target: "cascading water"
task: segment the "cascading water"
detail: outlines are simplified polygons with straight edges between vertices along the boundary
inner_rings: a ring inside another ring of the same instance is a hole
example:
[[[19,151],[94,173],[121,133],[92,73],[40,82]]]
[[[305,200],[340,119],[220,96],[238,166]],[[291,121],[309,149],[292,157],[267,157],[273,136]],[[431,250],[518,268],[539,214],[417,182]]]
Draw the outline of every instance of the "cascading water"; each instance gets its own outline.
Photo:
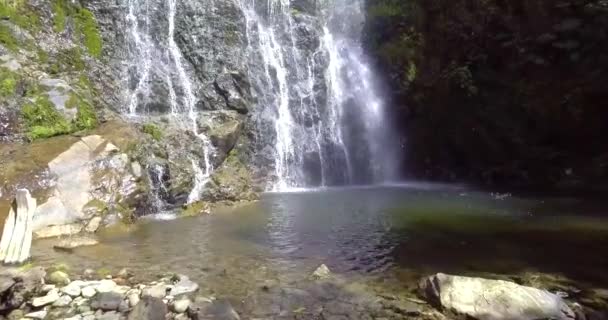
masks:
[[[182,122],[200,139],[203,157],[202,169],[200,163],[194,159],[191,160],[194,174],[194,186],[188,197],[188,203],[199,200],[200,195],[213,170],[211,160],[213,149],[209,138],[199,131],[197,124],[196,96],[189,76],[183,64],[181,51],[175,41],[175,19],[177,8],[177,0],[168,0],[166,11],[156,6],[149,0],[129,0],[127,4],[128,10],[126,18],[129,25],[128,33],[130,62],[129,69],[129,99],[125,113],[130,117],[144,116],[153,112],[157,104],[168,105],[167,113],[177,120]],[[154,92],[159,86],[166,87],[168,97],[160,97],[168,100],[161,103],[152,100],[152,94],[158,100],[160,95]],[[166,18],[166,41],[154,33],[164,24],[154,19]]]
[[[392,177],[393,158],[383,145],[390,139],[390,128],[384,116],[383,106],[376,89],[373,74],[366,62],[359,40],[364,19],[362,1],[335,0],[321,5],[310,15],[301,14],[296,8],[292,8],[289,0],[239,0],[246,17],[250,79],[254,86],[259,109],[263,110],[258,119],[262,132],[271,122],[275,132],[266,132],[274,135],[275,181],[272,189],[280,191],[299,187],[378,183]]]

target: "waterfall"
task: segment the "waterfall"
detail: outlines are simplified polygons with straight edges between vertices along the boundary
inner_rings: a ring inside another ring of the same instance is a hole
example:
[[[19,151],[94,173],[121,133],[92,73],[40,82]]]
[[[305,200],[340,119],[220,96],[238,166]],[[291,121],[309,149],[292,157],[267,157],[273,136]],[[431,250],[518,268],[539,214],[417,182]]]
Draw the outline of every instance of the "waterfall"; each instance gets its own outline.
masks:
[[[361,30],[364,20],[363,1],[336,0],[320,5],[313,14],[316,19],[312,22],[307,21],[297,9],[292,8],[289,0],[239,0],[246,17],[250,80],[254,85],[259,110],[263,110],[259,119],[261,131],[271,123],[275,131],[268,133],[274,135],[274,168],[275,182],[271,189],[280,191],[299,187],[379,183],[392,176],[393,160],[390,151],[383,147],[390,138],[390,127],[384,116],[383,104],[378,93],[373,73],[366,61],[360,42]],[[300,31],[308,25],[316,31],[310,40]]]
[[[127,86],[129,90],[127,107],[124,113],[131,117],[144,116],[154,112],[167,113],[176,120],[182,122],[200,141],[203,157],[202,165],[195,159],[191,159],[194,174],[194,186],[188,197],[188,203],[197,201],[213,170],[211,159],[213,155],[213,148],[209,138],[198,129],[197,120],[198,114],[196,108],[197,98],[189,75],[184,66],[183,59],[180,49],[175,41],[175,18],[177,11],[177,0],[168,0],[166,10],[158,10],[157,3],[149,3],[154,0],[128,0],[126,19],[129,26],[128,38],[129,46],[129,77]],[[154,21],[160,18],[166,19],[166,42],[155,33],[163,25],[161,21]],[[155,91],[160,86],[166,87],[167,95],[163,96]],[[156,105],[167,105],[169,110],[150,110],[159,107]],[[158,168],[151,168],[152,172]]]

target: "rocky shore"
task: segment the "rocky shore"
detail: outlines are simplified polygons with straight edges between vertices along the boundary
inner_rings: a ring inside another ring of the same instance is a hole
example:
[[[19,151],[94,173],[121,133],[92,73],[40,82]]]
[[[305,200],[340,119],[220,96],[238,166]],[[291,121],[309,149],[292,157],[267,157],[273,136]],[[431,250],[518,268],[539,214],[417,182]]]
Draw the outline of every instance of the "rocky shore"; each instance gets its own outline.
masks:
[[[305,280],[283,286],[270,281],[261,286],[244,300],[202,294],[198,284],[190,280],[188,276],[168,273],[151,282],[135,281],[134,274],[125,268],[114,275],[103,275],[92,270],[85,270],[82,275],[70,276],[63,265],[49,268],[33,267],[27,270],[19,269],[7,269],[0,274],[0,319],[38,319],[103,320],[222,319],[226,320],[253,319],[412,319],[429,320],[458,319],[503,320],[513,319],[530,320],[540,319],[579,320],[606,319],[606,311],[587,309],[568,298],[565,292],[552,292],[518,284],[510,281],[448,275],[439,273],[422,279],[417,288],[417,295],[377,293],[373,288],[347,281],[340,276],[331,272],[325,265],[321,265]]]

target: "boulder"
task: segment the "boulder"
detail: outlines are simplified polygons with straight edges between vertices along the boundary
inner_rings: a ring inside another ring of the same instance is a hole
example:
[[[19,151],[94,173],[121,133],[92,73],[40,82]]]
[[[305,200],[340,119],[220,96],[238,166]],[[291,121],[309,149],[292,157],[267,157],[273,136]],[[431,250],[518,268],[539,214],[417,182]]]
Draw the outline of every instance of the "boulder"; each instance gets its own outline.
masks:
[[[183,313],[187,311],[189,306],[191,303],[192,302],[188,299],[180,299],[174,301],[171,306],[171,310],[176,313]]]
[[[144,296],[141,300],[133,309],[129,314],[128,320],[164,320],[167,313],[167,308],[161,299],[149,296]]]
[[[93,233],[97,231],[102,221],[102,218],[100,217],[95,217],[91,219],[86,226],[85,229],[86,232]]]
[[[470,277],[456,276],[439,273],[421,281],[420,286],[421,291],[428,301],[437,307],[478,320],[529,320],[546,319],[569,320],[575,319],[574,313],[560,297],[547,291],[520,285],[513,282]]]
[[[51,305],[54,307],[65,307],[69,306],[72,301],[72,298],[68,295],[64,295],[62,296]]]
[[[167,286],[163,284],[158,284],[153,286],[144,288],[142,291],[142,297],[148,296],[161,299],[165,297],[167,293]]]
[[[82,296],[86,298],[90,298],[94,296],[96,293],[96,292],[95,288],[91,286],[88,286],[83,288],[82,287],[81,292]]]
[[[100,292],[92,299],[91,303],[91,307],[96,310],[100,309],[106,311],[114,311],[118,309],[123,299],[122,295],[114,292]]]
[[[37,267],[21,273],[15,274],[4,274],[0,276],[0,284],[2,288],[0,291],[0,312],[3,312],[17,308],[30,299],[39,289],[42,285],[45,274],[45,271],[41,268]]]
[[[73,282],[61,289],[61,291],[69,296],[73,297],[77,297],[80,296],[81,292],[81,290],[80,286],[76,283]]]
[[[101,293],[114,291],[117,286],[117,285],[113,280],[107,279],[105,279],[100,281],[96,287],[96,291]]]

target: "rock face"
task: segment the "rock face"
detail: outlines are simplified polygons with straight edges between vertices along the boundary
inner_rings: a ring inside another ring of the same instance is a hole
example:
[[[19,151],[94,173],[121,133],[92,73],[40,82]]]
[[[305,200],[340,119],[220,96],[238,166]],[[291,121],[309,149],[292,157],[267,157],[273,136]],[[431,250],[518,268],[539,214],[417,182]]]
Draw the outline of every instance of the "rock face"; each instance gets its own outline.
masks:
[[[557,2],[549,0],[531,2],[526,0],[502,1],[463,0],[436,2],[421,0],[396,2],[388,0],[368,0],[367,4],[366,45],[390,91],[388,105],[406,140],[406,163],[411,175],[442,180],[470,180],[489,184],[536,185],[546,187],[603,184],[608,180],[606,148],[600,142],[607,134],[608,110],[597,107],[596,101],[606,101],[608,97],[603,85],[608,77],[605,71],[608,62],[604,53],[608,51],[605,30],[608,26],[605,0],[584,1],[568,0]]]
[[[575,319],[575,315],[561,297],[543,290],[519,285],[515,283],[501,280],[492,280],[459,276],[454,276],[440,273],[423,280],[420,284],[420,288],[427,299],[440,308],[476,319],[483,320],[525,320],[548,319],[570,320]]]

